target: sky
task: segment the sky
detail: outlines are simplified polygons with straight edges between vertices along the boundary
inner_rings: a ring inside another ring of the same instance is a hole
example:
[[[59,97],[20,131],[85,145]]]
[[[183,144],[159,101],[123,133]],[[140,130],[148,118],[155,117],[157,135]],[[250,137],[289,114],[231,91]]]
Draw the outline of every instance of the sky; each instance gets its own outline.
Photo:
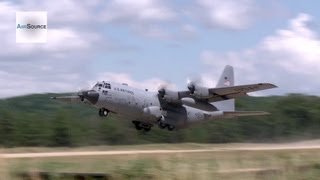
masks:
[[[30,94],[52,92],[56,93],[77,91],[90,88],[99,80],[119,82],[143,89],[157,90],[161,86],[167,86],[172,89],[181,90],[186,89],[188,79],[196,81],[208,87],[214,87],[225,65],[233,65],[235,72],[236,85],[266,82],[276,84],[279,88],[260,92],[253,95],[284,95],[290,93],[301,93],[315,95],[320,95],[320,80],[319,76],[320,68],[320,1],[276,0],[196,0],[192,1],[172,0],[110,0],[106,1],[98,0],[58,0],[54,1],[44,0],[1,0],[0,8],[0,98]],[[15,34],[15,16],[17,11],[48,11],[48,38],[47,43],[33,44],[24,44],[16,43]]]

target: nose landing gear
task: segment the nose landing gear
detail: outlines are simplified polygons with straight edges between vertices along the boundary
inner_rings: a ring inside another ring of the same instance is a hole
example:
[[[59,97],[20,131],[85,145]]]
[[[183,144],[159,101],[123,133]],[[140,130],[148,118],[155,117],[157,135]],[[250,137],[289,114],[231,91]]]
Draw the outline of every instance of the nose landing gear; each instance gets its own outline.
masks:
[[[100,108],[102,109],[99,109],[99,116],[103,117],[107,117],[109,115],[110,111],[104,108]]]

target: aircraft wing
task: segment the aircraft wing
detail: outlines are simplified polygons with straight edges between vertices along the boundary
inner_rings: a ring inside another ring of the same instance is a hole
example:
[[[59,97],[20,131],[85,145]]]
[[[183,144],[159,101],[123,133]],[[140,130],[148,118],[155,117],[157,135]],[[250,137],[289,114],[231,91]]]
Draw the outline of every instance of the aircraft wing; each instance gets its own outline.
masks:
[[[274,85],[269,83],[260,83],[256,84],[243,85],[235,86],[230,86],[214,88],[209,88],[209,96],[201,98],[201,97],[197,99],[209,101],[209,103],[213,102],[226,100],[244,96],[247,96],[247,93],[263,90],[269,89],[278,87]],[[186,97],[192,97],[189,91],[180,91],[179,94],[181,98]]]
[[[231,99],[243,96],[247,96],[247,93],[263,90],[269,89],[277,87],[277,86],[274,85],[269,83],[259,83],[257,84],[241,85],[237,86],[233,86],[216,88],[210,88],[209,90],[209,94],[212,96],[208,98],[209,103],[210,102],[212,102],[224,100]]]

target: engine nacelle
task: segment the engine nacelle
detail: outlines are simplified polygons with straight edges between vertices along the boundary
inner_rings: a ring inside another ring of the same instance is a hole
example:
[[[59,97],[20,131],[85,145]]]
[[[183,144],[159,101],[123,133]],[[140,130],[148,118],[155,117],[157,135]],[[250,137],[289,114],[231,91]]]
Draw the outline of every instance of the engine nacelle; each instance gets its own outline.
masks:
[[[191,98],[187,97],[186,98],[182,98],[181,101],[184,104],[188,106],[192,107],[205,111],[217,111],[217,108],[213,105],[212,104],[201,101],[199,101],[195,98]]]
[[[145,108],[144,107],[143,112],[145,115],[154,117],[158,120],[162,119],[163,118],[162,109],[161,107],[157,106],[150,106]]]
[[[193,93],[194,96],[200,98],[204,98],[209,96],[209,89],[205,87],[199,86],[195,86],[195,89]]]
[[[166,90],[164,95],[163,98],[165,100],[170,103],[179,103],[180,101],[179,95],[178,92],[167,90]]]

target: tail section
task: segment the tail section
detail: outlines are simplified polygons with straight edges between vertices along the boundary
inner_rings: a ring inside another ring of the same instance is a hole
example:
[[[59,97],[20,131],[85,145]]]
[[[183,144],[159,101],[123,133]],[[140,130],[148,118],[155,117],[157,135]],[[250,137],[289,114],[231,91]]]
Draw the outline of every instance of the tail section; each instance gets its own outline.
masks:
[[[220,101],[212,103],[217,109],[223,112],[223,116],[227,118],[237,117],[248,116],[254,116],[269,115],[270,113],[262,111],[235,111],[235,99],[228,99],[230,100]],[[227,65],[224,69],[223,73],[221,75],[216,87],[219,88],[223,87],[234,86],[234,74],[233,67],[229,65]]]
[[[234,86],[234,71],[232,66],[228,65],[226,65],[222,73],[216,86],[217,88],[222,87]],[[228,99],[230,100],[221,101],[213,103],[214,106],[218,108],[217,109],[224,111],[235,111],[235,100],[233,99]]]
[[[226,65],[224,69],[222,74],[221,75],[217,84],[216,87],[223,87],[234,86],[234,74],[233,67],[229,65]]]

